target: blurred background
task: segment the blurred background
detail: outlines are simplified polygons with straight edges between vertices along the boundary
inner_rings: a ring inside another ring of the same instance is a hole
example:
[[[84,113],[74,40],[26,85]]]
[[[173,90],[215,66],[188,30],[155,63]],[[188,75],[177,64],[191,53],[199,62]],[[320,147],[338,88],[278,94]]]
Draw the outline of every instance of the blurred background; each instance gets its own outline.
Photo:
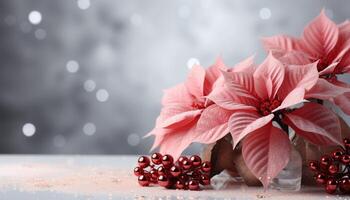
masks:
[[[183,81],[192,65],[196,63],[207,66],[213,63],[217,56],[222,56],[226,64],[231,66],[256,52],[258,63],[266,54],[262,49],[259,38],[281,33],[300,35],[305,25],[325,8],[328,16],[339,23],[350,17],[350,1],[344,0],[330,1],[313,0],[267,1],[255,0],[249,1],[215,0],[179,0],[175,1],[153,0],[61,0],[57,1],[37,0],[5,0],[0,2],[0,95],[0,128],[1,132],[0,153],[117,154],[138,154],[147,153],[154,138],[142,139],[144,135],[153,128],[156,117],[159,113],[162,90]],[[196,151],[199,146],[193,146],[189,151]]]

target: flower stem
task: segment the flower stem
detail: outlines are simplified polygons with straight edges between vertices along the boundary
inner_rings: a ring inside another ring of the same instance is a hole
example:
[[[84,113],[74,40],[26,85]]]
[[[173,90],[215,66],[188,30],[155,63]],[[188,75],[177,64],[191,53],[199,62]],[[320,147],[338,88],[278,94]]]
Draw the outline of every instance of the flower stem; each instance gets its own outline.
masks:
[[[286,126],[285,122],[284,124],[281,118],[282,115],[276,114],[274,118],[274,122],[275,121],[278,123],[281,128],[281,129],[285,131],[288,136],[289,134],[289,129],[287,124]]]

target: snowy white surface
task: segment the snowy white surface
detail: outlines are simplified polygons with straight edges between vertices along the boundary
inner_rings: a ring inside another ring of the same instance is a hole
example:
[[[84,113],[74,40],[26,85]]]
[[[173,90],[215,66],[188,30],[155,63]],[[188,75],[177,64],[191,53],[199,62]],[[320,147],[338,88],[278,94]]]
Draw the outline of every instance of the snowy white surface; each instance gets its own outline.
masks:
[[[208,188],[200,191],[191,191],[167,190],[160,187],[140,187],[137,182],[136,178],[132,175],[132,170],[138,157],[134,156],[55,156],[9,155],[0,157],[0,199],[26,199],[30,200],[45,199],[58,199],[62,200],[69,199],[169,199],[230,199],[235,200],[274,199],[291,199],[295,200],[300,199],[316,200],[325,199],[350,199],[350,197],[333,195],[328,195],[323,192],[322,188],[303,188],[301,192],[295,193],[283,193],[275,191],[263,192],[262,188],[248,187],[244,185],[230,182],[225,183],[226,187],[219,189]]]

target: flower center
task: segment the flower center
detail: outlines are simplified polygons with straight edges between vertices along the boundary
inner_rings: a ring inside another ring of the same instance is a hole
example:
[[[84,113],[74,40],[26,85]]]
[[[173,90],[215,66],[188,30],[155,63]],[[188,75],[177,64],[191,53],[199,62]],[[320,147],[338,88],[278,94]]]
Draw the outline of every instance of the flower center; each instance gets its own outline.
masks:
[[[197,101],[193,101],[191,106],[195,109],[204,109],[205,107],[204,102]]]
[[[266,100],[262,101],[260,105],[259,110],[260,113],[265,116],[271,114],[274,109],[275,109],[281,105],[281,101],[277,99],[273,99],[275,100]]]

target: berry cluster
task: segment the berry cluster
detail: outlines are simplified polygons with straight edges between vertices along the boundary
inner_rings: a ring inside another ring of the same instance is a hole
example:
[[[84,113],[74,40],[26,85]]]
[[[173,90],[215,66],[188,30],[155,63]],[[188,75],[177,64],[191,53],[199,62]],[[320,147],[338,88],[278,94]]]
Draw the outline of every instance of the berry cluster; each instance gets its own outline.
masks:
[[[334,194],[338,189],[345,194],[350,194],[350,139],[346,138],[342,141],[344,142],[345,149],[341,148],[335,150],[329,154],[325,155],[321,157],[320,161],[309,161],[309,169],[315,172],[315,179],[317,184],[324,185],[326,192],[330,194]]]
[[[138,183],[142,186],[148,186],[151,184],[158,184],[163,187],[171,189],[200,190],[200,185],[210,185],[210,180],[211,162],[202,162],[201,158],[197,155],[193,155],[189,157],[181,156],[175,163],[172,156],[167,154],[162,156],[160,153],[153,153],[150,160],[147,156],[140,156],[138,160],[138,166],[134,168],[134,173],[138,178]]]

